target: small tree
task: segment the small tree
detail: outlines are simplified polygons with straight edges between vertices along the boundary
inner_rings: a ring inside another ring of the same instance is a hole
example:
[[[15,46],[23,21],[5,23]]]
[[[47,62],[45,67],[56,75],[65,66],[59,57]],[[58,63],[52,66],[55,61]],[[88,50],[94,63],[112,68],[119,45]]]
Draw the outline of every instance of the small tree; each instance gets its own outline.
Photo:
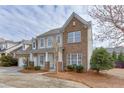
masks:
[[[1,61],[0,65],[3,66],[7,67],[12,66],[17,66],[17,59],[16,59],[9,55],[3,55],[2,57],[1,55],[0,61]]]
[[[113,60],[116,61],[117,61],[117,55],[115,51],[113,51],[112,56]]]
[[[114,67],[113,60],[113,59],[109,53],[103,48],[96,48],[93,52],[93,54],[91,58],[91,69],[98,71],[97,72],[98,74],[100,70],[108,70]]]
[[[124,55],[121,51],[120,54],[118,56],[118,61],[124,62],[122,61],[124,61]]]

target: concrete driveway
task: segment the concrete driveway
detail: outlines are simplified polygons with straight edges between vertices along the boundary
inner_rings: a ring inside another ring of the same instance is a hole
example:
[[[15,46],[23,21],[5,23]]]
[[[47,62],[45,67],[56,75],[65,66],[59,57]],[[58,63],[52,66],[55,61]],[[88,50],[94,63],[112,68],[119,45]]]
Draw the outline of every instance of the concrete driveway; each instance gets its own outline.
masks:
[[[122,79],[124,79],[124,69],[119,68],[116,68],[109,70],[104,73],[106,73],[110,75],[112,75]]]
[[[87,86],[80,83],[75,82],[71,81],[65,80],[54,78],[44,76],[41,74],[24,74],[17,71],[21,69],[17,67],[0,67],[0,88],[15,88],[13,87],[22,88],[87,88]]]

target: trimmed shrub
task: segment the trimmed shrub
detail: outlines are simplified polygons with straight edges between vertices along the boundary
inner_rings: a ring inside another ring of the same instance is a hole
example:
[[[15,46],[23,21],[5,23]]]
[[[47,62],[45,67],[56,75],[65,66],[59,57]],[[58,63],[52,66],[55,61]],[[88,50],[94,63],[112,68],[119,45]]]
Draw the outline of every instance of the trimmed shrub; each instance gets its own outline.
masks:
[[[77,71],[76,70],[77,65],[76,64],[72,64],[73,70],[73,71]]]
[[[108,70],[113,68],[114,66],[114,62],[112,56],[105,50],[107,49],[101,48],[96,48],[93,52],[91,59],[91,69],[95,70],[99,73],[100,70]]]
[[[83,72],[83,68],[84,70],[83,65],[79,65],[73,64],[72,65],[68,65],[67,68],[69,71],[74,71],[79,73]]]
[[[73,71],[73,65],[68,65],[67,68],[69,71]]]
[[[35,70],[41,70],[41,66],[35,66],[35,68],[34,66]]]
[[[83,65],[76,65],[76,69],[75,67],[77,73],[82,73],[84,68]]]

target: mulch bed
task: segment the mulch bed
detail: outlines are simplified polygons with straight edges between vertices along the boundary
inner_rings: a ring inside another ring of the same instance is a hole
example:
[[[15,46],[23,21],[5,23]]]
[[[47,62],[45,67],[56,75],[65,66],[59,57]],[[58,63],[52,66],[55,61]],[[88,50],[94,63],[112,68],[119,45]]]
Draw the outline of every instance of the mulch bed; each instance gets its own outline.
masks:
[[[24,70],[20,70],[19,72],[26,73],[39,73],[48,72],[45,70],[34,70],[22,69]]]
[[[121,79],[114,76],[110,75],[104,73],[98,74],[92,71],[90,71],[86,73],[82,73],[68,72],[60,72],[56,74],[57,73],[49,73],[44,75],[46,76],[53,77],[57,78],[70,80],[82,83],[92,88],[124,88],[124,79]]]

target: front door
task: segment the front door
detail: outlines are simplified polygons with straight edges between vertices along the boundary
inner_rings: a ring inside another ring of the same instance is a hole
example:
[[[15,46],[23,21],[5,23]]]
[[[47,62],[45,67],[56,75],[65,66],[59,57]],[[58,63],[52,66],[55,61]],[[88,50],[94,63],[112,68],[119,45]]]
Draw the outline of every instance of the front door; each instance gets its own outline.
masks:
[[[40,66],[44,66],[45,58],[45,56],[44,55],[40,55]]]
[[[49,59],[50,65],[50,69],[55,69],[54,58],[53,54],[49,54]]]

